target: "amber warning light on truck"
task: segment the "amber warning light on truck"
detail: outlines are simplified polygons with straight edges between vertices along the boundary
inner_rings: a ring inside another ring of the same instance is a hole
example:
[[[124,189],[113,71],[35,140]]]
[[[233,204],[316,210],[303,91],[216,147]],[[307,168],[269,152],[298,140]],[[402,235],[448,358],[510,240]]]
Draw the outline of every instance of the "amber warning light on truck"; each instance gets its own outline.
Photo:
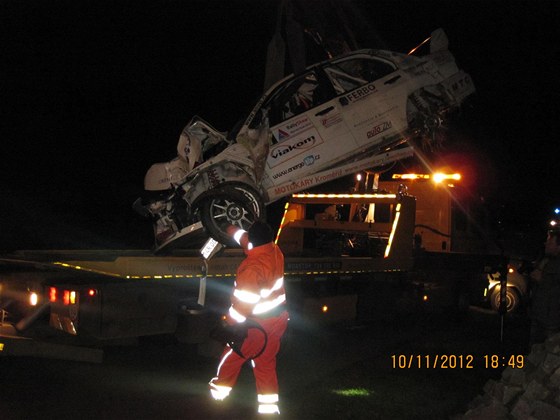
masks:
[[[424,174],[420,174],[411,173],[407,174],[393,174],[392,177],[393,179],[412,180],[425,180],[432,179],[436,183],[440,183],[444,181],[456,181],[461,180],[461,174],[457,173],[449,174],[444,173]]]

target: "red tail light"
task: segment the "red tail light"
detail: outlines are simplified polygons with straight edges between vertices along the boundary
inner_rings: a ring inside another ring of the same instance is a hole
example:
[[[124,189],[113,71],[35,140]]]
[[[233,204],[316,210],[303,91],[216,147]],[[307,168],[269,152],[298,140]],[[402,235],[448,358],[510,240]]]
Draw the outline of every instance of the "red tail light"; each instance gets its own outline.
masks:
[[[70,303],[70,291],[68,290],[64,290],[63,295],[63,304],[65,305],[69,305]]]
[[[57,298],[57,289],[54,287],[50,287],[49,290],[49,298],[50,302],[56,302]]]

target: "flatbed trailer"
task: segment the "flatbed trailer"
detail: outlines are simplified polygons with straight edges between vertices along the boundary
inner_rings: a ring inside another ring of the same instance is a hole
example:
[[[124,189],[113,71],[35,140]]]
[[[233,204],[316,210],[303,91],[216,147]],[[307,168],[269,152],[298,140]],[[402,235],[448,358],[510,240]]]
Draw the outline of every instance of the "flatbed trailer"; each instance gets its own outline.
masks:
[[[51,328],[73,340],[71,344],[100,348],[104,345],[120,340],[152,335],[174,335],[180,342],[196,344],[202,349],[212,348],[209,331],[229,306],[229,299],[237,268],[244,257],[242,249],[226,248],[208,260],[203,257],[199,249],[176,249],[159,256],[148,250],[82,250],[18,251],[0,258],[0,285],[0,301],[3,305],[11,298],[20,302],[35,292],[36,303],[18,316],[16,334],[21,337],[33,329],[41,305],[48,305],[48,313],[41,318]],[[295,328],[312,328],[315,323],[348,322],[367,322],[373,319],[393,316],[403,305],[414,311],[423,299],[435,290],[428,287],[433,267],[452,269],[459,266],[451,260],[466,257],[416,250],[414,244],[416,197],[397,193],[372,194],[295,194],[287,204],[276,240],[285,255],[285,280],[292,323]],[[450,275],[451,283],[471,286],[481,284],[481,297],[485,273],[497,260],[491,256],[471,257],[472,261],[462,268],[460,282]],[[356,216],[358,208],[376,206],[376,220],[365,221]],[[333,206],[340,209],[344,217],[332,212]]]

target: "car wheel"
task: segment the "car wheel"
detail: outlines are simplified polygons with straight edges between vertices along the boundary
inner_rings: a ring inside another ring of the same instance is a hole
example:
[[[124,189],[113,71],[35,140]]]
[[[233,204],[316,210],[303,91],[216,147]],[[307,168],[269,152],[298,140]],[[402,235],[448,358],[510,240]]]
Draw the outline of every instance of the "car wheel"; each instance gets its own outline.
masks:
[[[255,189],[245,184],[233,183],[216,188],[216,190],[210,192],[210,197],[204,200],[200,205],[201,219],[203,224],[213,238],[224,244],[232,246],[237,245],[227,233],[226,230],[229,225],[233,225],[246,230],[257,220],[261,219],[264,212],[264,205],[260,195]]]
[[[520,298],[518,293],[515,289],[511,287],[507,287],[506,291],[505,300],[507,311],[509,313],[513,312],[519,307],[520,303]],[[499,312],[500,306],[500,287],[495,287],[492,292],[490,301],[492,309]]]

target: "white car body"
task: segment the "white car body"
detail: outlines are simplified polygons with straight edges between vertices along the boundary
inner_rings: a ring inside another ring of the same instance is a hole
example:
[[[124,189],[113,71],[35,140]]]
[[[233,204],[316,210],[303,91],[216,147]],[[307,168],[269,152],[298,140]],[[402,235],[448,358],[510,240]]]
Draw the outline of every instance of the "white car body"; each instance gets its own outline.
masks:
[[[421,57],[382,50],[361,50],[310,66],[301,74],[288,76],[275,84],[261,97],[238,131],[232,131],[228,137],[195,116],[182,133],[177,157],[173,163],[155,164],[144,181],[146,190],[172,192],[158,204],[141,205],[153,216],[156,229],[156,247],[161,247],[173,241],[189,223],[201,220],[211,235],[224,242],[227,238],[220,234],[220,225],[233,224],[247,228],[255,218],[262,217],[262,207],[283,197],[350,174],[358,170],[370,168],[411,156],[413,152],[405,143],[415,140],[433,141],[432,135],[448,113],[458,108],[475,90],[469,75],[459,69],[447,47],[447,38],[441,28],[431,35],[430,54]],[[179,197],[186,205],[187,215],[179,216],[176,208]],[[217,145],[226,148],[213,156],[205,156]],[[158,229],[167,231],[165,238],[157,239]],[[193,159],[193,150],[200,151],[201,156]]]

